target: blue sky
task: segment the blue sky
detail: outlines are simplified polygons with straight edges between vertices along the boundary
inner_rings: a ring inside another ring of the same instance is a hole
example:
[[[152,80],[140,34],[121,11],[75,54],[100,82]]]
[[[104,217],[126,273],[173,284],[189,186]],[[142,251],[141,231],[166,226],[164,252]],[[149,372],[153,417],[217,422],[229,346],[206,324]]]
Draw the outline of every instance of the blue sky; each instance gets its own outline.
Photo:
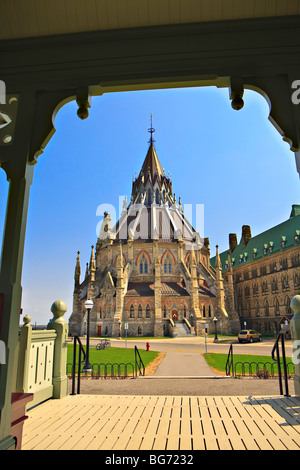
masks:
[[[97,213],[97,208],[109,203],[119,210],[119,196],[126,196],[130,201],[132,178],[140,169],[148,149],[150,112],[152,112],[156,151],[166,173],[170,172],[176,197],[181,197],[183,204],[192,204],[194,225],[197,204],[204,204],[204,233],[200,234],[210,238],[211,256],[215,256],[215,244],[219,245],[221,251],[228,249],[228,233],[236,233],[240,240],[242,225],[248,224],[255,235],[288,219],[292,203],[299,203],[299,177],[296,171],[294,155],[268,120],[269,108],[263,97],[251,90],[244,93],[245,108],[237,112],[231,108],[228,89],[205,88],[110,93],[93,98],[89,118],[83,122],[76,116],[77,106],[74,101],[63,107],[58,114],[55,122],[56,132],[36,164],[30,199],[22,279],[23,293],[22,303],[23,313],[31,316],[33,324],[46,324],[51,317],[50,308],[54,300],[61,298],[66,302],[68,309],[66,319],[72,312],[73,281],[77,250],[81,252],[82,280],[90,255],[91,245],[96,243],[96,227],[102,219]],[[8,184],[2,171],[0,181],[1,201],[5,200]],[[3,203],[0,219],[3,228],[4,210]]]

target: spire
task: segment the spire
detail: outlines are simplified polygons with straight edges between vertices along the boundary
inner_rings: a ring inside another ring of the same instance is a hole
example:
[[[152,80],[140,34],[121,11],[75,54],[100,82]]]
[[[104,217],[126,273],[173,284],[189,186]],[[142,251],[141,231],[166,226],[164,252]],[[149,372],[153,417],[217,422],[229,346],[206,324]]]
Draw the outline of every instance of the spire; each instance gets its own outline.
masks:
[[[90,259],[90,263],[89,268],[91,277],[91,281],[94,281],[95,279],[95,273],[96,269],[95,264],[94,245],[92,245],[91,255]]]
[[[77,254],[76,264],[75,271],[75,277],[74,275],[75,283],[75,287],[79,286],[80,284],[80,276],[81,272],[80,261],[80,251],[78,251]]]
[[[220,271],[221,270],[222,272],[222,267],[220,258],[219,253],[219,248],[217,244],[216,246],[216,252],[215,267],[216,271]]]
[[[149,142],[151,146],[155,140],[153,139],[153,135],[155,131],[155,129],[153,127],[153,118],[152,113],[151,111],[150,122],[150,129],[149,127],[148,131],[150,134],[150,138]]]

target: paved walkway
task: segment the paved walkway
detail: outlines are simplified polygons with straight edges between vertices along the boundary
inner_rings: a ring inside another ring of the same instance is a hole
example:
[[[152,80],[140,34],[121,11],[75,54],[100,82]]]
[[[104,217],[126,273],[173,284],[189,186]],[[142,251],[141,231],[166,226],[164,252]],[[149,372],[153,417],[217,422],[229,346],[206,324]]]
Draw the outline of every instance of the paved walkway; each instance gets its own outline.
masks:
[[[194,377],[212,377],[216,375],[210,368],[201,354],[197,353],[181,352],[182,351],[174,352],[167,352],[164,358],[158,367],[152,377],[163,377],[161,376],[170,377],[183,377],[187,376]]]

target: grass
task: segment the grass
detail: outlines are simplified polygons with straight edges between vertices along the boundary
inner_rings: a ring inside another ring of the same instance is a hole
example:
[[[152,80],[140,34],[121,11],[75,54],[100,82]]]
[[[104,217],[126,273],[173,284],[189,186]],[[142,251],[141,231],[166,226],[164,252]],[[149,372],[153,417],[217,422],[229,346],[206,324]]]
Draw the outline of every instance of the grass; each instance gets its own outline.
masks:
[[[134,368],[135,360],[135,354],[134,349],[130,348],[116,348],[112,347],[108,349],[104,350],[98,350],[94,347],[90,345],[89,354],[90,364],[103,364],[103,368],[101,365],[101,376],[104,369],[104,365],[108,365],[107,366],[108,375],[110,372],[111,368],[108,364],[122,364],[120,369],[123,374],[125,369],[124,364],[132,364]],[[139,349],[139,352],[145,367],[146,367],[150,364],[156,359],[160,352],[154,351],[147,351],[144,349]],[[68,347],[67,363],[72,365],[73,361],[73,344],[69,344]],[[132,367],[128,365],[128,373],[132,373]],[[78,348],[77,350],[77,362],[78,360]],[[70,371],[70,365],[67,371]]]
[[[261,372],[264,368],[268,371],[267,374],[272,372],[272,369],[276,375],[277,373],[277,365],[270,356],[241,355],[235,354],[233,356],[234,369],[237,375],[243,373],[246,375],[250,375],[251,369],[252,367],[252,375],[257,375],[257,370]],[[203,355],[206,361],[211,368],[221,373],[225,373],[225,368],[228,354],[223,354],[212,353],[208,354]],[[288,365],[288,371],[293,372],[293,363],[291,358],[285,358]],[[243,367],[241,363],[245,364],[243,369]]]

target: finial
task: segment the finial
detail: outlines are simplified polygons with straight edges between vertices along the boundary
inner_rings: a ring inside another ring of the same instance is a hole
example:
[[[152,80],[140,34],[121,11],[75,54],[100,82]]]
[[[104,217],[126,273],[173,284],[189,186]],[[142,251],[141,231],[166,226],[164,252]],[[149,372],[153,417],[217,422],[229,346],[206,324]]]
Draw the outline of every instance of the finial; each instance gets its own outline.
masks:
[[[149,142],[151,144],[156,141],[153,138],[153,134],[155,131],[155,129],[153,127],[153,120],[152,113],[151,111],[150,122],[150,128],[148,129],[148,133],[149,132],[151,136]]]

